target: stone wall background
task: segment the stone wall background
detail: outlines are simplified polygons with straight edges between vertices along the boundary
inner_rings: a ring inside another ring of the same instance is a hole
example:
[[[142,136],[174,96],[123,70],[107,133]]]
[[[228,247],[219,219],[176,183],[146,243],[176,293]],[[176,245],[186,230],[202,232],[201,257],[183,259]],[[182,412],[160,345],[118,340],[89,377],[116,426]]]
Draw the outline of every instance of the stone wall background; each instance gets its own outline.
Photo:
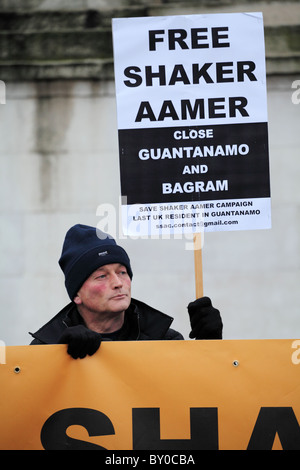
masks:
[[[300,98],[291,84],[300,79],[300,1],[193,0],[182,1],[52,0],[1,0],[0,5],[0,79],[6,83],[6,104],[0,104],[0,294],[1,298],[0,337],[7,345],[27,344],[31,341],[27,331],[34,331],[54,315],[69,301],[58,262],[65,233],[70,226],[76,223],[96,225],[101,220],[96,208],[104,203],[118,208],[120,193],[115,93],[114,89],[111,26],[111,17],[254,11],[263,11],[265,24],[272,204],[273,229],[264,231],[210,233],[205,235],[203,257],[204,291],[221,311],[224,323],[224,339],[296,338],[300,336],[300,193],[299,184],[300,156],[300,104],[292,96]],[[188,338],[189,324],[186,307],[195,296],[193,251],[185,248],[192,245],[186,240],[132,240],[123,238],[117,226],[117,240],[130,254],[134,274],[132,295],[175,317],[174,326]]]

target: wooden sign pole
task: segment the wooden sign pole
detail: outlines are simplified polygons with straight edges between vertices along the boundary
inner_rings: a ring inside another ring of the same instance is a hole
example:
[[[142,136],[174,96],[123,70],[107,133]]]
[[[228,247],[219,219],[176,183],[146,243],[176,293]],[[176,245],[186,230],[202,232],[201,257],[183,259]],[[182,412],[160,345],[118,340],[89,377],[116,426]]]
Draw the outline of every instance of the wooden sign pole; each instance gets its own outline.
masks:
[[[203,278],[202,257],[202,241],[201,237],[202,237],[201,233],[197,233],[194,237],[194,254],[195,276],[195,281],[196,299],[203,297]]]

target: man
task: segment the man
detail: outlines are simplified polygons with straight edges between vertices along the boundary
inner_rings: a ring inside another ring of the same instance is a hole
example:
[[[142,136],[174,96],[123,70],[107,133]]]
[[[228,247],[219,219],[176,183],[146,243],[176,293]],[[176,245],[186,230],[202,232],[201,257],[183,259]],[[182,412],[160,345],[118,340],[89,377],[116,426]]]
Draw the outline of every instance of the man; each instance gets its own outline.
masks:
[[[68,344],[67,352],[75,359],[94,354],[98,349],[102,341],[115,340],[119,341],[150,340],[183,340],[183,336],[171,328],[173,318],[149,306],[142,302],[131,298],[131,281],[133,276],[129,257],[124,249],[116,244],[115,240],[108,235],[90,226],[77,224],[69,229],[66,235],[59,263],[65,277],[65,285],[70,298],[71,302],[46,324],[35,333],[29,333],[35,338],[30,344]],[[209,298],[205,297],[188,304],[188,310],[192,329],[189,338],[204,339],[221,339],[223,326],[219,311],[213,308]]]

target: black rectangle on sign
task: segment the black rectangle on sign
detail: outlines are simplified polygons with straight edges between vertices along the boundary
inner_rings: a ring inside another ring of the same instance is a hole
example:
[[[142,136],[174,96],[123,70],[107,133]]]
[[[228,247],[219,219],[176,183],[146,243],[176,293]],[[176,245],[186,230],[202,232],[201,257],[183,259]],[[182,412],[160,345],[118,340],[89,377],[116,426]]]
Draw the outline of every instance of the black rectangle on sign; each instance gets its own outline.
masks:
[[[127,204],[135,204],[208,200],[252,198],[270,197],[269,159],[268,154],[268,132],[267,123],[249,123],[226,125],[137,129],[119,130],[120,173],[121,177],[121,188],[122,196],[127,196]]]

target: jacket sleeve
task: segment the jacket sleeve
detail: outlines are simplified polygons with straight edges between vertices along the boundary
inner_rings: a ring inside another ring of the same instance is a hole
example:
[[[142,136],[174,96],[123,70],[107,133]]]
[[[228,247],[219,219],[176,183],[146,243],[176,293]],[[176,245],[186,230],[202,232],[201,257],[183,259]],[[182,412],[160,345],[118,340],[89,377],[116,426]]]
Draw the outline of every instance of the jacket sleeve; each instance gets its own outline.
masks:
[[[33,339],[30,343],[30,345],[39,345],[46,344],[41,341],[35,338],[36,339]]]
[[[184,338],[181,333],[177,332],[177,331],[170,328],[169,328],[164,338],[162,339],[167,340],[184,340]]]

